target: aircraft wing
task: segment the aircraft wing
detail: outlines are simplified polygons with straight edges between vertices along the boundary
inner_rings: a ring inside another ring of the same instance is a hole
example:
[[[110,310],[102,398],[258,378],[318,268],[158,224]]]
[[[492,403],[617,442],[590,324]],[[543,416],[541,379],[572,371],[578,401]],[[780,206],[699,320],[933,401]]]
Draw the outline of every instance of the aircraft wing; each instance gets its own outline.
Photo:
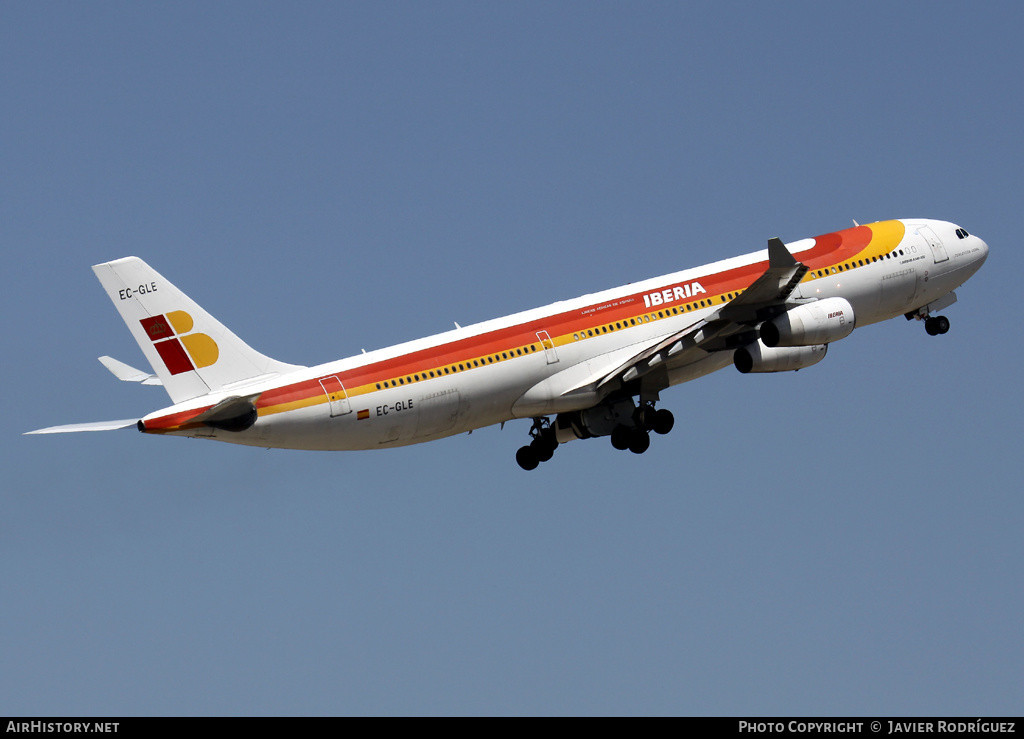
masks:
[[[685,366],[705,357],[711,352],[736,348],[757,341],[757,324],[784,312],[786,302],[809,268],[798,262],[777,237],[768,241],[769,265],[765,272],[745,290],[710,316],[650,345],[631,357],[601,379],[597,384],[598,390],[614,382],[625,383],[659,372]],[[654,391],[668,386],[667,376],[660,382],[651,377]]]
[[[773,238],[768,241],[769,267],[750,287],[720,309],[719,314],[722,319],[748,324],[754,324],[773,317],[783,311],[782,307],[809,269],[794,258],[779,238]]]

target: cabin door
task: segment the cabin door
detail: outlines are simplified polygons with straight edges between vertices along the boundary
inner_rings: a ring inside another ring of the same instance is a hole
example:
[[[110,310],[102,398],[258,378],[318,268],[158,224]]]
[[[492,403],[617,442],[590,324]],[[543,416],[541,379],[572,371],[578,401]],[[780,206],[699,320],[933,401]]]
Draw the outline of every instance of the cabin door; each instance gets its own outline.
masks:
[[[559,362],[555,346],[548,332],[546,331],[538,331],[537,335],[544,350],[547,363],[551,364]]]
[[[328,377],[320,378],[319,381],[328,399],[331,417],[341,416],[351,412],[351,408],[346,391],[340,379],[336,376],[330,376]]]
[[[931,248],[935,265],[948,260],[948,255],[942,242],[936,234],[928,226],[920,226],[917,230],[925,239]]]

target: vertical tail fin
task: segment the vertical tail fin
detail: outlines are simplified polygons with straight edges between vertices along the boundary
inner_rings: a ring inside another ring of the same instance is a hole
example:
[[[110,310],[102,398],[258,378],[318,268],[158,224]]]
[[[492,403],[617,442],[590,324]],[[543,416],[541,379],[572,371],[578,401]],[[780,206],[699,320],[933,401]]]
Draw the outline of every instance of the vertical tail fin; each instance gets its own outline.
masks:
[[[301,367],[276,361],[254,350],[167,280],[136,256],[93,266],[93,270],[173,401],[177,403],[223,389],[227,386],[290,372]]]

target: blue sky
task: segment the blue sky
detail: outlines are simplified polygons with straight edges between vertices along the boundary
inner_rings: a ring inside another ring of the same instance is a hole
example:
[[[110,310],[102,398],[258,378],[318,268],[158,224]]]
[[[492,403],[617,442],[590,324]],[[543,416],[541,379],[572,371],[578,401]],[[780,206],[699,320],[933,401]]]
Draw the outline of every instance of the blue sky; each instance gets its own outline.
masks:
[[[1020,3],[724,3],[251,3],[5,3],[0,12],[0,237],[6,265],[0,512],[0,714],[1020,714],[1023,690],[1020,328],[1011,317],[1018,289],[1024,71]],[[571,443],[533,474],[514,465],[528,422],[393,451],[333,454],[259,450],[125,432],[25,438],[23,431],[53,424],[140,416],[166,403],[162,390],[117,382],[95,359],[105,353],[137,366],[143,358],[88,267],[129,254],[140,255],[261,352],[307,365],[761,248],[768,237],[800,238],[894,216],[951,219],[990,243],[989,263],[960,291],[949,335],[933,338],[903,319],[865,328],[833,346],[826,361],[801,373],[742,377],[731,368],[663,394],[678,423],[642,457],[614,452],[606,440]]]

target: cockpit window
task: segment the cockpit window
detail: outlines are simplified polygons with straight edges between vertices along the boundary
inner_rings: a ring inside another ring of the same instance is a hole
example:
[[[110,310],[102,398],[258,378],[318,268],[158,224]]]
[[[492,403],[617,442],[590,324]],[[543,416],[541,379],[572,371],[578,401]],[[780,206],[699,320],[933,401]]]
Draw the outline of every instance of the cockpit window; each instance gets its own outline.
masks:
[[[966,238],[970,235],[966,230],[962,228],[958,228],[956,231],[958,238],[962,239]]]

